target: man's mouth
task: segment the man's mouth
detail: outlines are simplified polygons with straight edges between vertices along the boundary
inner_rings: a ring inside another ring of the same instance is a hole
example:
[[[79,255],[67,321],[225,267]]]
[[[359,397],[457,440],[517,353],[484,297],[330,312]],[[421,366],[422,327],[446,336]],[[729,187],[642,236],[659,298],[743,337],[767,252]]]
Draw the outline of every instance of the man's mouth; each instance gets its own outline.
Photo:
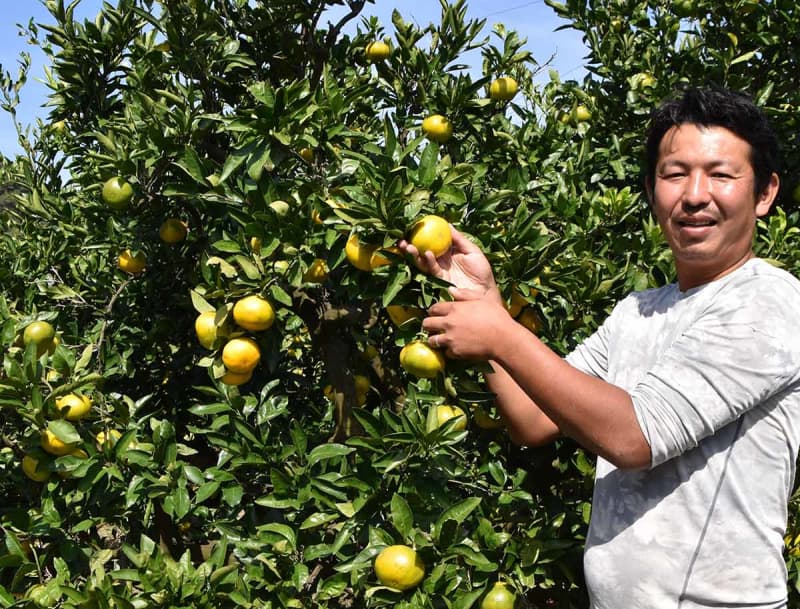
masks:
[[[698,218],[696,219],[679,219],[677,222],[678,225],[682,227],[687,227],[691,228],[696,227],[707,227],[715,225],[716,221],[712,219]]]

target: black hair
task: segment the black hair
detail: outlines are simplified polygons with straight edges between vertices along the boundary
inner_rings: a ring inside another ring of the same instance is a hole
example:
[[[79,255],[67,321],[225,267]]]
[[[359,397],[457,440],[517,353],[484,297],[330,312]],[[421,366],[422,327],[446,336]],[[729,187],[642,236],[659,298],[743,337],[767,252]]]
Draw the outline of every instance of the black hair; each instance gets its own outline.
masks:
[[[763,111],[745,94],[722,88],[687,88],[680,97],[668,100],[653,111],[646,139],[646,176],[651,189],[654,183],[655,173],[661,140],[672,127],[687,123],[705,127],[716,126],[726,128],[749,143],[751,150],[750,160],[755,176],[755,195],[761,194],[768,185],[773,174],[780,171],[780,148],[778,139]]]

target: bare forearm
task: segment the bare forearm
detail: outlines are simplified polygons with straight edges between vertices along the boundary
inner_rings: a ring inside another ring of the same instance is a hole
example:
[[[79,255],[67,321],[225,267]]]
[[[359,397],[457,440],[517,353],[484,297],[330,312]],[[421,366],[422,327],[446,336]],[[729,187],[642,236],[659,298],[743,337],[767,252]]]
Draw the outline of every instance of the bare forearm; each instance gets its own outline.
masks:
[[[583,446],[619,466],[629,468],[646,467],[650,461],[650,451],[635,415],[630,395],[623,389],[586,374],[572,367],[521,326],[515,324],[507,327],[508,336],[496,341],[497,346],[494,358],[532,402],[548,418],[565,434],[573,438]]]
[[[559,434],[559,429],[555,424],[522,389],[505,369],[497,362],[493,361],[489,363],[494,371],[486,376],[488,388],[496,395],[496,404],[506,424],[509,435],[514,442],[523,445],[539,446],[555,439]]]

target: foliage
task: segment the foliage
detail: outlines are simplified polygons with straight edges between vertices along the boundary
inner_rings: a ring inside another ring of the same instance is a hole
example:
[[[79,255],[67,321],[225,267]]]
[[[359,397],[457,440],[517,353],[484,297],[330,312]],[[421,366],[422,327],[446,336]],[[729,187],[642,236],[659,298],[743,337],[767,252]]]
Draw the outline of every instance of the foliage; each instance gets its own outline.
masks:
[[[592,460],[568,440],[537,450],[514,447],[502,431],[437,423],[437,405],[491,405],[481,366],[449,361],[444,376],[416,380],[399,367],[399,350],[419,335],[418,319],[396,327],[385,312],[388,304],[427,306],[441,297],[443,286],[389,251],[387,264],[367,273],[347,261],[344,244],[353,233],[366,246],[390,247],[420,217],[434,213],[454,223],[487,251],[506,298],[518,291],[544,322],[540,337],[562,354],[597,327],[623,293],[667,282],[673,273],[668,253],[640,193],[639,159],[643,120],[649,108],[681,81],[716,81],[752,90],[786,135],[796,128],[797,95],[783,75],[796,64],[797,11],[782,0],[740,8],[697,4],[696,15],[679,18],[667,4],[620,0],[550,5],[586,35],[590,73],[584,82],[533,79],[544,70],[513,31],[469,18],[465,2],[443,3],[441,23],[419,26],[394,13],[390,32],[373,18],[361,19],[352,35],[343,33],[364,8],[365,1],[347,0],[348,16],[333,24],[324,9],[339,2],[208,0],[120,0],[92,21],[76,22],[62,0],[47,1],[54,23],[30,25],[28,34],[50,57],[51,116],[23,141],[23,156],[3,162],[0,214],[0,405],[3,409],[0,489],[6,498],[0,511],[6,551],[0,551],[0,605],[94,607],[474,607],[499,578],[534,607],[586,605],[580,568],[593,472]],[[395,544],[413,545],[428,568],[419,588],[402,593],[378,585],[371,563],[382,548]],[[763,223],[757,240],[761,253],[798,272],[797,210],[782,193],[784,206]],[[238,386],[221,384],[224,341],[243,334],[257,340],[262,358],[250,381]],[[276,322],[264,332],[246,332],[232,323],[232,304],[251,293],[266,297],[274,307]],[[35,318],[52,322],[62,342],[40,358],[18,338]],[[73,391],[93,397],[93,415],[76,423],[53,417],[55,399]],[[102,184],[120,175],[135,187],[129,209],[116,212],[101,201]],[[84,449],[87,456],[48,457],[38,446],[44,428]],[[425,139],[420,123],[434,113],[448,117],[454,135],[442,144]],[[194,336],[195,317],[215,310],[218,339],[207,351]],[[510,102],[490,100],[489,83],[501,74],[513,77],[521,88]],[[56,474],[40,485],[25,478],[19,463],[30,452]],[[186,241],[164,244],[157,233],[165,218],[180,218],[190,226]],[[146,253],[147,269],[133,278],[116,269],[123,249]],[[4,109],[13,113],[26,69],[3,75]],[[363,51],[372,40],[391,42],[391,57],[371,63]],[[319,258],[331,271],[321,285],[303,280]],[[798,147],[787,137],[787,167],[796,167]],[[120,431],[119,441],[97,442],[96,434]],[[574,120],[579,104],[591,111],[590,120]],[[367,394],[356,388],[357,376],[370,378]],[[464,65],[477,52],[482,65]]]

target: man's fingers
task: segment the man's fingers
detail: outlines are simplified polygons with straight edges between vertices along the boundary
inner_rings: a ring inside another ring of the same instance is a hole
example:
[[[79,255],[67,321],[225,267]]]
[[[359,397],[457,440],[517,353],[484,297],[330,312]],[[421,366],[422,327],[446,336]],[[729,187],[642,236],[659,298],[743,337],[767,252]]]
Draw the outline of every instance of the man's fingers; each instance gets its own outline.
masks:
[[[451,232],[454,250],[461,253],[465,253],[481,252],[480,248],[475,244],[464,236],[461,232],[456,229],[451,224]]]

